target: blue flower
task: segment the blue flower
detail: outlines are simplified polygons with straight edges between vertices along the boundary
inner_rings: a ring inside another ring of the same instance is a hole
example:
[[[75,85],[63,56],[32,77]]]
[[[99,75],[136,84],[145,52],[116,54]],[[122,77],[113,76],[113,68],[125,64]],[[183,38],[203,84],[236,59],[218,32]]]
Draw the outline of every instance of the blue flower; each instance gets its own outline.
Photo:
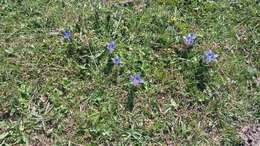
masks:
[[[64,39],[69,40],[70,40],[72,36],[71,32],[67,31],[66,30],[63,34]]]
[[[135,86],[139,86],[139,85],[144,83],[144,82],[141,78],[140,73],[138,73],[136,74],[131,76],[130,79],[131,83]]]
[[[193,46],[194,43],[197,37],[196,34],[192,33],[190,33],[186,36],[183,36],[183,40],[185,45],[189,47]]]
[[[109,52],[110,53],[111,53],[115,50],[116,46],[115,41],[112,41],[106,44],[108,45],[106,46]]]
[[[218,56],[218,55],[213,52],[213,51],[209,49],[208,51],[204,52],[204,54],[203,59],[205,63],[209,63],[213,61],[216,61]]]
[[[120,57],[117,56],[112,59],[114,64],[116,65],[120,65],[121,61]]]

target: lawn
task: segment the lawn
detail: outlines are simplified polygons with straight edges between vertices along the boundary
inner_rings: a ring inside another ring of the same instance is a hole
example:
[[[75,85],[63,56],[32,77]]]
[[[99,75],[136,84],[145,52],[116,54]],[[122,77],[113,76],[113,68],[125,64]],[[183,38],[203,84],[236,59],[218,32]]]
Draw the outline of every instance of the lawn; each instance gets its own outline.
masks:
[[[260,2],[255,0],[142,0],[133,2],[88,0],[0,0],[0,145],[36,145],[40,146],[57,145],[66,145],[70,146],[85,145],[149,145],[190,146],[241,145],[245,142],[241,137],[241,129],[246,126],[260,124]],[[191,43],[186,41],[192,34]]]

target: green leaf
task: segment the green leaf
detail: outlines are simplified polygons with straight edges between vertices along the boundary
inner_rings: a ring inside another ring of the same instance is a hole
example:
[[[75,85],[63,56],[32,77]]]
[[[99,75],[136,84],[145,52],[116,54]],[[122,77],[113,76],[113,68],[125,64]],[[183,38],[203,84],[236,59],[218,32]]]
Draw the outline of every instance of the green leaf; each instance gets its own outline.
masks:
[[[9,132],[4,133],[0,134],[0,140],[2,140],[9,135]]]

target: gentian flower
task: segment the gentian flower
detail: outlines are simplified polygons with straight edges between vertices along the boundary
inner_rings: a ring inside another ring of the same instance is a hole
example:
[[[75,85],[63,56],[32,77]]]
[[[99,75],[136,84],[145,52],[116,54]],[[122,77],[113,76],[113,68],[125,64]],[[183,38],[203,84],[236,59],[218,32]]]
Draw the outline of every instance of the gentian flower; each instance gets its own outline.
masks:
[[[203,59],[205,63],[209,63],[213,61],[216,61],[218,56],[218,55],[213,52],[212,50],[209,50],[205,52],[204,53]]]
[[[67,31],[66,30],[63,34],[64,39],[69,40],[70,40],[72,36],[71,32]]]
[[[184,44],[188,47],[194,46],[193,45],[197,37],[196,34],[192,33],[190,33],[186,36],[183,36],[183,38]]]
[[[139,73],[136,74],[131,76],[130,79],[131,83],[135,86],[139,86],[139,85],[144,83],[144,82],[141,78],[141,77]]]
[[[115,41],[112,41],[106,44],[108,45],[106,46],[110,54],[111,53],[112,53],[116,47]]]
[[[121,62],[121,61],[120,57],[117,56],[112,59],[112,60],[115,65],[119,65]]]

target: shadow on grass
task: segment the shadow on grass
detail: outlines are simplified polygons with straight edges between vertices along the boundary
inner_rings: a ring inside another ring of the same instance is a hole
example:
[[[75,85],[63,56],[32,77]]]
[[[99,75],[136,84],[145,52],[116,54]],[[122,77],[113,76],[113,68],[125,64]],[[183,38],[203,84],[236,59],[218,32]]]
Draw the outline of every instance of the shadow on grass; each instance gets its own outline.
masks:
[[[195,74],[195,78],[197,82],[197,87],[200,91],[204,91],[206,88],[206,86],[209,80],[208,75],[208,70],[209,72],[208,66],[204,63],[203,63],[202,59],[201,59],[198,67]]]
[[[107,60],[107,63],[104,69],[103,70],[104,74],[107,75],[111,73],[114,65],[112,59],[111,55],[110,54]]]
[[[130,111],[131,113],[133,111],[134,105],[134,99],[136,94],[134,93],[137,91],[136,87],[132,86],[133,87],[130,87],[127,101],[126,110]]]
[[[196,68],[195,75],[195,79],[197,83],[196,85],[197,87],[200,91],[204,91],[206,89],[209,79],[208,75],[209,69],[208,65],[204,63],[202,59],[201,58],[199,64]],[[189,56],[190,50],[192,48],[186,48],[188,49],[181,50],[176,52],[178,56],[178,57],[186,59],[188,59],[190,55]]]

